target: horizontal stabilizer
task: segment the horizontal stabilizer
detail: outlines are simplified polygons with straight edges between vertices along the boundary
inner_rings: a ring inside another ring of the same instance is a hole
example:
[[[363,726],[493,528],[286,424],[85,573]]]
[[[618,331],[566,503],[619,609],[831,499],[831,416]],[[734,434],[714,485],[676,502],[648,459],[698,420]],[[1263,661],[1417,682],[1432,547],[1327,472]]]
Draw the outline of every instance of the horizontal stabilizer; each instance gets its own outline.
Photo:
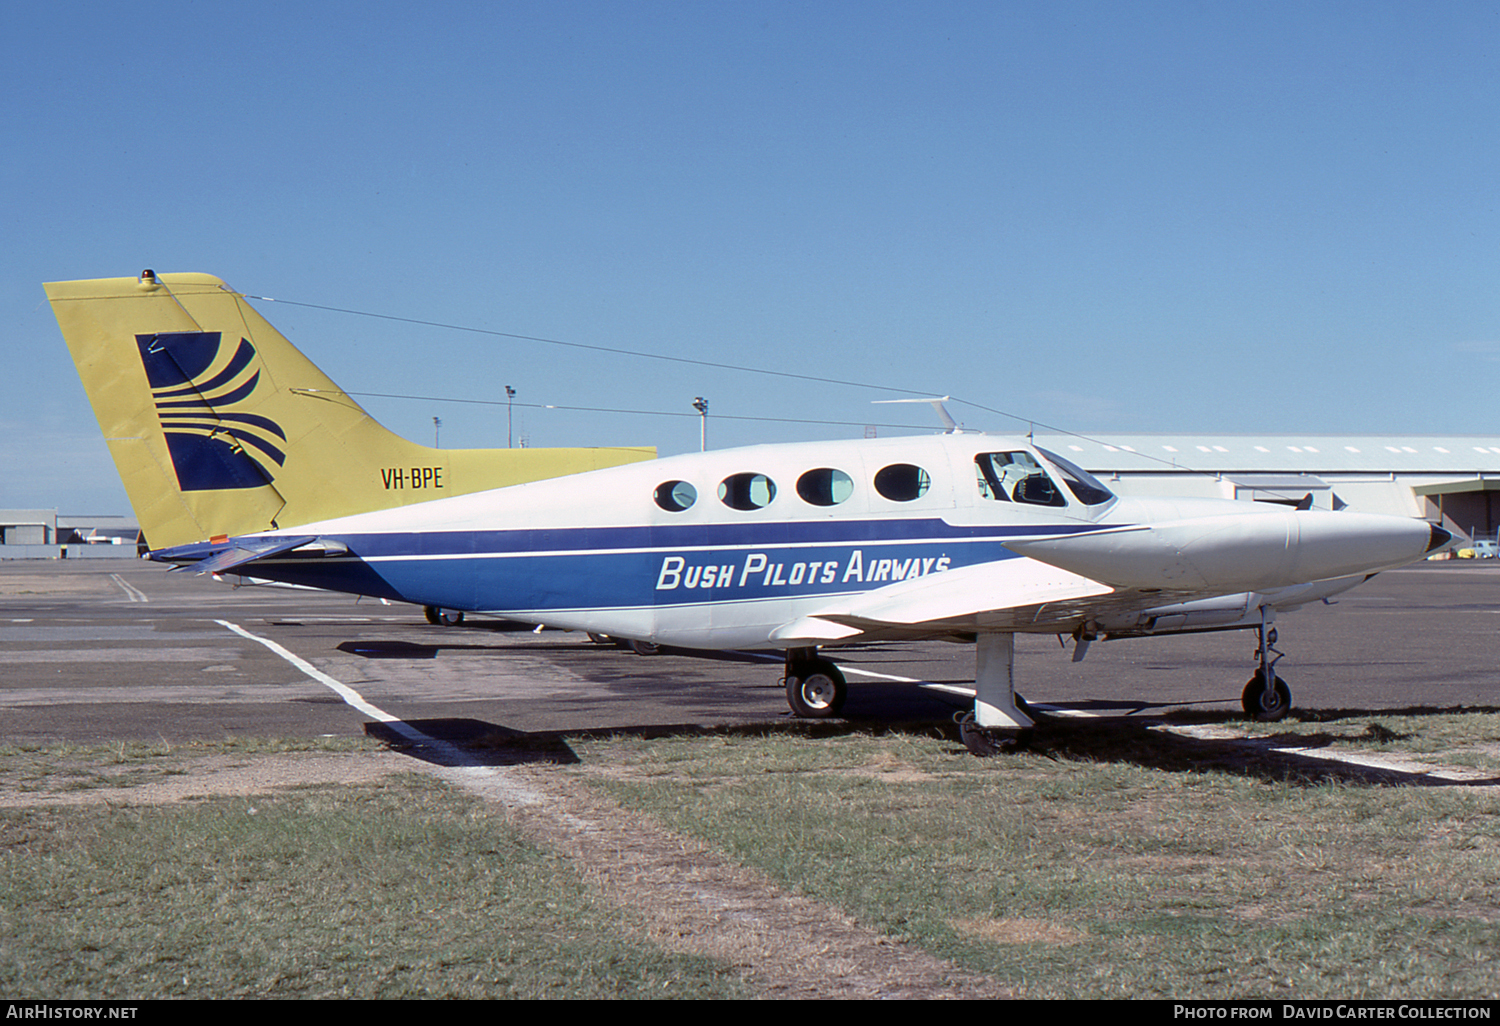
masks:
[[[189,559],[188,549],[204,549],[211,553],[193,563],[184,565],[183,569],[191,569],[195,574],[221,573],[270,556],[284,553],[315,541],[315,536],[298,536],[288,538],[282,537],[254,540],[237,540],[213,546],[184,546],[179,548],[176,558]],[[175,557],[172,549],[165,552],[153,553],[153,558],[171,560]]]

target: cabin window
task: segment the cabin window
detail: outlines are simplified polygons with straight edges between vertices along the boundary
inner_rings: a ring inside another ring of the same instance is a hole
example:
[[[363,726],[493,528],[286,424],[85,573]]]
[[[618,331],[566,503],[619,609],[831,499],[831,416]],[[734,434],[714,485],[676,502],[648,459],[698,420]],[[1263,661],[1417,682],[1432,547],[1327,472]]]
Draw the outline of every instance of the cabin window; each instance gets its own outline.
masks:
[[[915,500],[925,494],[930,486],[930,478],[926,471],[919,467],[908,464],[894,464],[883,468],[875,474],[874,485],[878,493],[889,500],[903,502]]]
[[[978,488],[982,497],[995,500],[1054,507],[1066,506],[1066,498],[1030,453],[1021,452],[981,453],[975,456]]]
[[[776,491],[774,482],[765,475],[757,473],[740,473],[727,478],[718,486],[718,497],[725,505],[737,510],[752,510],[765,507],[773,501]]]
[[[664,510],[671,512],[679,512],[687,510],[696,502],[697,495],[695,487],[686,481],[676,480],[662,483],[655,489],[654,498],[657,505]]]
[[[1067,460],[1045,449],[1037,450],[1055,466],[1063,478],[1064,484],[1074,495],[1077,500],[1085,505],[1101,505],[1116,498],[1109,489],[1090,474]]]
[[[826,468],[818,468],[806,472],[799,478],[796,486],[798,495],[808,504],[825,507],[836,505],[848,499],[853,490],[853,480],[848,474],[836,469]]]

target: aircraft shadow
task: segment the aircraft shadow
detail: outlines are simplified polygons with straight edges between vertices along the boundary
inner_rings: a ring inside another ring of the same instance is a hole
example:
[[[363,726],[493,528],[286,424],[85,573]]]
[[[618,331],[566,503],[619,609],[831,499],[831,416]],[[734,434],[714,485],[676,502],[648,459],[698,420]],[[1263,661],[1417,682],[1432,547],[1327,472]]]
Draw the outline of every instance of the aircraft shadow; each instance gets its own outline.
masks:
[[[539,763],[563,765],[577,764],[581,761],[567,743],[567,734],[560,732],[526,732],[471,718],[438,718],[401,721],[400,725],[384,722],[365,722],[365,735],[381,741],[392,749],[429,764],[445,766],[508,766]],[[414,740],[403,727],[418,732],[425,740]]]
[[[787,720],[720,725],[684,724],[624,725],[556,731],[522,731],[470,717],[403,721],[403,725],[421,733],[433,743],[416,742],[396,725],[382,722],[365,722],[365,734],[421,761],[443,766],[506,766],[536,764],[572,765],[582,762],[568,742],[572,739],[635,737],[644,739],[699,737],[765,737],[795,735],[812,740],[837,736],[908,734],[933,738],[958,738],[956,727],[948,731],[943,724],[917,722],[872,724],[839,719],[823,720]]]
[[[1394,757],[1380,746],[1410,736],[1399,734],[1379,721],[1397,718],[1500,711],[1489,707],[1442,708],[1425,706],[1391,709],[1294,710],[1290,717],[1298,722],[1339,724],[1325,732],[1305,733],[1290,731],[1230,738],[1206,738],[1175,732],[1171,728],[1243,724],[1243,716],[1235,712],[1165,709],[1161,715],[1143,716],[1134,711],[1153,707],[1149,704],[1091,703],[1119,710],[1122,715],[1072,718],[1042,714],[1036,716],[1038,727],[1022,738],[1018,748],[1057,759],[1126,763],[1173,773],[1227,773],[1295,786],[1315,786],[1330,783],[1358,786],[1485,787],[1500,785],[1500,772],[1464,781],[1428,772],[1343,761],[1351,757]],[[1338,756],[1321,753],[1338,745]],[[1365,719],[1364,725],[1347,721]],[[1072,709],[1085,703],[1070,703]]]
[[[1291,786],[1312,787],[1330,783],[1369,787],[1491,787],[1500,785],[1500,773],[1464,781],[1421,771],[1350,763],[1319,756],[1319,751],[1338,744],[1344,753],[1381,754],[1380,744],[1405,737],[1378,723],[1381,718],[1500,711],[1493,708],[1414,707],[1402,709],[1302,712],[1303,721],[1371,718],[1362,731],[1347,723],[1339,730],[1307,734],[1292,732],[1228,739],[1194,737],[1155,728],[1243,722],[1228,712],[1167,717],[1103,717],[1079,719],[1037,713],[1038,728],[1022,733],[1015,748],[992,758],[996,770],[1004,770],[1007,760],[1029,753],[1062,762],[1120,763],[1172,773],[1233,774]],[[805,720],[790,718],[726,725],[680,724],[618,725],[560,731],[523,731],[477,719],[457,718],[406,721],[432,743],[414,743],[409,735],[387,723],[366,723],[366,734],[424,762],[442,765],[508,766],[538,764],[573,765],[581,762],[570,741],[589,738],[800,737],[811,743],[828,737],[902,735],[947,741],[954,757],[971,758],[952,719],[873,720],[863,719]]]
[[[455,634],[450,642],[417,642],[389,639],[367,639],[344,642],[336,646],[339,651],[369,659],[432,659],[444,652],[457,653],[547,653],[552,652],[575,653],[592,651],[619,654],[614,647],[576,641],[496,643],[487,644],[473,640],[474,635]],[[756,655],[729,651],[708,653],[662,646],[658,655],[700,658],[709,661],[750,663],[765,661]],[[781,661],[778,653],[775,661]],[[529,635],[530,631],[520,632]]]

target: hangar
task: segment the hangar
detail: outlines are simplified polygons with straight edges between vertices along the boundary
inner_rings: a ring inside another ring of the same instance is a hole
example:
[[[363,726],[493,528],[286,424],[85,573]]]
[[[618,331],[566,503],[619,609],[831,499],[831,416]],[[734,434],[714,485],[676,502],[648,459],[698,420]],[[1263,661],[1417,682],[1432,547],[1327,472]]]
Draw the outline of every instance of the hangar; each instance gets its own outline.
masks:
[[[1036,443],[1087,469],[1123,495],[1191,495],[1295,503],[1310,495],[1314,507],[1427,518],[1467,541],[1495,537],[1500,522],[1500,437],[1409,435],[1255,435],[1153,434],[1090,436],[1037,433]]]
[[[113,558],[134,558],[137,554],[141,532],[134,517],[112,515],[79,516],[59,515],[55,509],[0,509],[0,559]]]

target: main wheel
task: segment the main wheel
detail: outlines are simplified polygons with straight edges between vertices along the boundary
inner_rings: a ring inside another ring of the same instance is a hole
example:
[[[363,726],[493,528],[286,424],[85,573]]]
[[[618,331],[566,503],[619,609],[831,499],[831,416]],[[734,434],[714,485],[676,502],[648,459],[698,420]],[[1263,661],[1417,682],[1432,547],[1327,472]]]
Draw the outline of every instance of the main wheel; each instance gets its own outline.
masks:
[[[795,667],[786,679],[786,692],[789,705],[793,713],[800,718],[826,718],[838,715],[847,697],[847,686],[844,676],[834,664],[821,660]]]
[[[463,611],[443,609],[435,606],[424,606],[424,614],[428,622],[434,625],[445,626],[460,626],[464,621],[465,615]]]
[[[660,650],[657,644],[649,642],[637,640],[633,640],[629,642],[629,647],[639,655],[646,656],[654,656],[658,654]]]
[[[1285,717],[1292,707],[1292,701],[1289,687],[1279,676],[1274,679],[1273,690],[1269,693],[1265,690],[1262,671],[1257,670],[1246,686],[1242,694],[1242,705],[1247,716],[1259,722],[1275,722]]]
[[[1003,752],[1019,750],[1031,738],[1031,728],[1016,730],[1005,728],[985,728],[977,725],[973,710],[954,716],[960,728],[960,737],[967,750],[976,757],[989,757]]]

